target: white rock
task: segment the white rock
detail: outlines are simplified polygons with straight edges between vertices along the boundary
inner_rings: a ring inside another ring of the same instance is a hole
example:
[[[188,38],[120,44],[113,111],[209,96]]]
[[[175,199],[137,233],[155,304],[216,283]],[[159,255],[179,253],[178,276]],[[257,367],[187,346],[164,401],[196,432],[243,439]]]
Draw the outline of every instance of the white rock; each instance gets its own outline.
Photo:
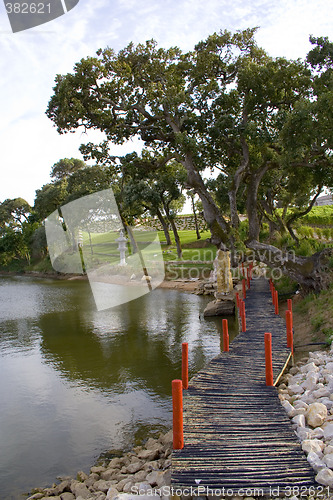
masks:
[[[119,491],[113,486],[111,486],[107,492],[106,499],[107,500],[113,500],[119,495]]]
[[[296,409],[295,410],[295,416],[298,415],[305,415],[305,414],[307,410],[308,409],[302,408],[298,408]]]
[[[308,439],[309,439],[311,430],[309,428],[305,427],[299,427],[296,432],[296,434],[300,440],[301,441]]]
[[[307,459],[312,468],[317,472],[321,470],[322,469],[326,468],[326,465],[319,457],[315,452],[312,451],[308,454]]]
[[[333,467],[333,454],[331,453],[327,454],[325,454],[323,460],[327,466],[328,467],[332,469]]]
[[[333,438],[333,423],[331,422],[325,422],[322,426],[322,427],[324,431],[324,436],[326,440],[331,439]]]
[[[296,411],[295,408],[287,401],[285,400],[281,402],[281,403],[283,407],[286,411],[288,415],[290,418],[296,415]]]
[[[317,427],[321,426],[324,422],[327,416],[327,410],[326,406],[321,403],[313,403],[309,405],[306,415],[307,422],[310,426],[315,427]]]
[[[320,439],[324,437],[324,432],[322,428],[321,427],[317,427],[317,428],[311,430],[310,433],[310,438],[313,439]]]
[[[325,405],[329,411],[333,406],[333,401],[331,400],[327,397],[323,397],[318,400],[318,402],[319,402]]]
[[[333,445],[326,445],[324,449],[324,453],[325,455],[328,454],[333,454]]]
[[[306,390],[310,390],[312,391],[316,389],[316,387],[318,380],[319,376],[318,373],[312,371],[308,373],[307,376],[306,380],[301,384],[304,389]]]
[[[311,372],[315,372],[319,371],[319,369],[314,362],[311,362],[306,364],[299,368],[301,373]]]
[[[290,395],[298,394],[302,394],[304,392],[304,388],[299,385],[295,384],[293,384],[288,386],[288,390]]]
[[[328,468],[323,468],[325,469],[320,470],[316,476],[315,479],[319,484],[327,485],[332,487],[333,485],[333,472],[332,470]]]
[[[320,458],[322,455],[322,451],[324,448],[324,444],[321,440],[317,439],[308,439],[303,441],[302,446],[303,451],[307,453],[313,452],[317,454]]]
[[[332,361],[325,364],[327,365],[325,367],[326,369],[331,371],[332,373],[333,371],[333,363]]]
[[[292,418],[292,422],[298,426],[299,427],[305,427],[305,417],[302,413],[301,415],[296,415],[296,416]]]
[[[318,389],[314,391],[313,391],[312,395],[317,399],[325,397],[329,397],[331,394],[330,390],[326,387],[323,387]]]
[[[295,401],[294,406],[296,409],[303,408],[307,409],[308,408],[308,404],[301,400],[297,400],[299,401]]]

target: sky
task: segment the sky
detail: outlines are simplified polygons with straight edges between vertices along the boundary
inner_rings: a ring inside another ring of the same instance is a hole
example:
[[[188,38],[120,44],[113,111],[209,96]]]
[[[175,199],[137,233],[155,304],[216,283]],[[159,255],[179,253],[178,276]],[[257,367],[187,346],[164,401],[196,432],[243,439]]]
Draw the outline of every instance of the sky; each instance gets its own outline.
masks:
[[[45,113],[56,75],[72,72],[75,63],[88,56],[94,56],[99,48],[111,47],[117,51],[124,47],[131,41],[138,43],[153,38],[163,47],[178,46],[183,50],[191,50],[197,42],[216,32],[226,29],[232,31],[258,26],[256,41],[272,56],[283,56],[289,58],[304,58],[311,47],[308,35],[327,36],[333,41],[332,0],[100,0],[80,0],[77,6],[61,17],[35,28],[12,34],[4,3],[0,3],[0,106],[1,111],[0,132],[1,177],[0,188],[0,203],[7,198],[22,197],[33,205],[36,190],[49,182],[52,165],[62,158],[82,158],[78,149],[81,143],[101,141],[101,134],[94,132],[59,135],[50,119],[46,117]],[[113,154],[124,154],[141,148],[139,142],[131,142],[123,146],[111,147]]]

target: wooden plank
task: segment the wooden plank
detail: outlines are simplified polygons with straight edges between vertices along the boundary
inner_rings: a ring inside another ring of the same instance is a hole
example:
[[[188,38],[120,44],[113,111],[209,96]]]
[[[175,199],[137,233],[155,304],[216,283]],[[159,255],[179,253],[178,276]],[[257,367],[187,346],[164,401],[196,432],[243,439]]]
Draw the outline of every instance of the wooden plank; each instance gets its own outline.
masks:
[[[246,301],[247,332],[239,334],[230,345],[230,351],[219,354],[190,381],[188,391],[184,392],[184,435],[185,445],[183,449],[174,451],[172,455],[172,486],[183,488],[197,485],[196,481],[200,480],[200,485],[217,488],[262,487],[266,494],[271,486],[315,486],[314,473],[309,465],[291,426],[289,418],[279,402],[276,387],[266,387],[265,380],[264,332],[271,332],[273,341],[273,371],[276,384],[288,364],[291,354],[286,345],[285,325],[283,319],[274,313],[266,280],[261,279],[252,282]]]

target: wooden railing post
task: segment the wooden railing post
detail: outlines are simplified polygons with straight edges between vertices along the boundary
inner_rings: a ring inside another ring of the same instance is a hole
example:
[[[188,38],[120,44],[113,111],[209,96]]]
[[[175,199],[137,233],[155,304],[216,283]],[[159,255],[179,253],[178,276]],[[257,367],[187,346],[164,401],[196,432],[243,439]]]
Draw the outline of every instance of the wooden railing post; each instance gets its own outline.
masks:
[[[238,311],[240,307],[240,299],[239,294],[240,293],[236,292],[236,303]]]
[[[272,357],[272,342],[271,333],[265,333],[265,357],[266,379],[266,385],[269,386],[273,386],[273,378]]]
[[[223,350],[226,352],[230,351],[229,350],[229,340],[228,327],[228,323],[227,319],[223,319],[222,321],[223,331]]]
[[[286,327],[287,343],[287,347],[290,348],[291,348],[291,344],[292,328],[292,315],[290,311],[291,310],[286,310],[285,314],[286,316]]]
[[[278,295],[278,291],[276,290],[274,291],[275,297],[275,314],[278,315],[279,313]]]
[[[173,411],[173,449],[181,449],[184,447],[183,426],[183,408],[182,385],[182,380],[176,380],[178,379],[172,381],[172,389]]]
[[[188,389],[188,343],[184,342],[183,344],[182,342],[182,381],[183,389]]]
[[[240,300],[240,310],[241,318],[242,332],[246,332],[246,323],[245,306],[245,302],[242,300]]]
[[[246,281],[244,277],[242,280],[242,288],[243,296],[243,300],[246,299]]]

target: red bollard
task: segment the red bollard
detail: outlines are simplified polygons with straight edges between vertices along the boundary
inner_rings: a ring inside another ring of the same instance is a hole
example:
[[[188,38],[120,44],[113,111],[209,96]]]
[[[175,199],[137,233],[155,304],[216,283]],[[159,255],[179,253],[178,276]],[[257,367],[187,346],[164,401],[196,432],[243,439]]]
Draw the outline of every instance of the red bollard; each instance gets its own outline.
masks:
[[[292,313],[292,299],[288,299],[287,302],[288,306],[288,310]]]
[[[272,357],[272,342],[271,333],[265,333],[265,356],[266,378],[266,385],[269,386],[273,386],[273,378]]]
[[[247,269],[247,284],[249,290],[250,288],[250,271],[248,267]]]
[[[245,276],[244,267],[244,263],[242,262],[241,266],[242,264],[242,272],[243,276]]]
[[[183,389],[188,389],[188,343],[182,343],[182,379]]]
[[[228,327],[228,323],[227,319],[223,319],[222,321],[223,331],[223,350],[226,352],[230,351],[229,350],[229,340]]]
[[[246,288],[245,277],[242,281],[242,288],[243,296],[243,300],[246,299]]]
[[[239,294],[240,293],[236,292],[236,303],[238,310],[240,306],[239,304],[240,300]]]
[[[287,343],[287,347],[290,348],[291,348],[291,344],[292,328],[292,315],[290,311],[291,310],[286,310],[286,314],[285,312],[286,318],[286,325]]]
[[[246,332],[246,322],[245,307],[245,303],[242,299],[240,302],[241,324],[242,326],[242,332]]]
[[[278,316],[279,312],[278,296],[278,291],[276,290],[274,291],[275,297],[275,314],[277,314]]]
[[[183,426],[183,409],[182,386],[182,380],[172,380],[172,389],[173,411],[173,449],[181,449],[184,447]]]

